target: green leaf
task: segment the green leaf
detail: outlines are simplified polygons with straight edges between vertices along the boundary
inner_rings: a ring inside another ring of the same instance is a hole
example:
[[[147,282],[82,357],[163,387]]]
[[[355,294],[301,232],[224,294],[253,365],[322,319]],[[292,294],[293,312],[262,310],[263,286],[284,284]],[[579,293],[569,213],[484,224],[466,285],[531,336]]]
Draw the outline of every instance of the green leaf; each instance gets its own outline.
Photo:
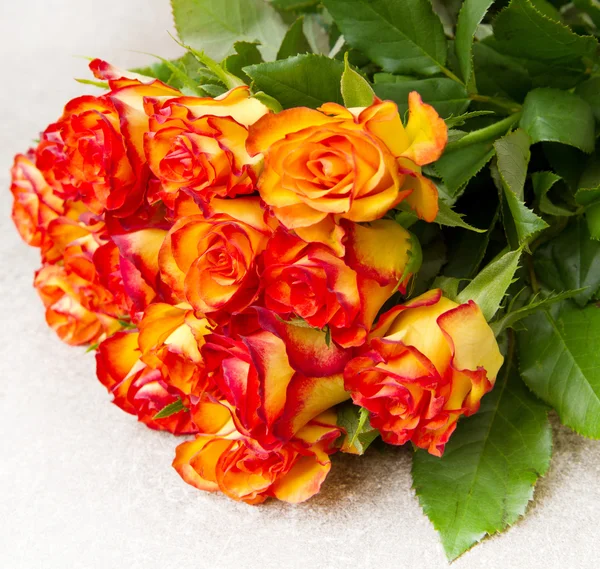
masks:
[[[409,238],[409,247],[407,252],[409,259],[407,263],[402,276],[400,279],[398,284],[411,274],[417,274],[421,268],[423,260],[423,254],[419,239],[412,233],[408,230]]]
[[[153,418],[155,420],[165,418],[188,409],[183,405],[183,401],[179,398],[174,402],[167,405],[156,414]]]
[[[582,292],[575,296],[574,301],[581,306],[586,305],[591,299],[600,286],[600,242],[591,239],[586,223],[582,218],[572,219],[564,231],[554,238],[535,250],[534,261],[534,269],[537,276],[549,290],[560,291],[586,288]]]
[[[503,208],[503,217],[512,247],[516,248],[528,242],[533,235],[549,226],[523,203],[524,197],[524,187],[530,155],[529,147],[530,141],[529,137],[525,131],[518,129],[494,143],[497,156],[497,168],[507,208]],[[510,224],[506,223],[510,218]]]
[[[228,89],[232,89],[236,87],[245,85],[243,80],[230,73],[223,67],[211,58],[204,52],[195,50],[194,48],[183,43],[181,43],[182,47],[188,50],[191,55],[202,65],[206,67],[218,80],[223,85]],[[252,48],[245,48],[250,50]]]
[[[280,16],[272,6],[263,0],[171,0],[173,14],[178,35],[182,42],[218,61],[233,53],[233,44],[238,41],[253,42],[257,41],[261,43],[260,50],[266,60],[274,60],[287,29]]]
[[[179,60],[170,61],[159,56],[151,54],[148,54],[158,59],[159,59],[164,66],[171,71],[171,76],[168,83],[171,85],[176,85],[185,93],[192,95],[205,95],[199,86],[197,81],[186,72],[184,65],[181,64]]]
[[[467,120],[483,116],[493,115],[496,114],[492,111],[474,111],[470,112],[467,112],[463,114],[459,114],[458,116],[451,116],[445,119],[446,124],[448,128],[451,128],[464,125]]]
[[[451,300],[456,301],[461,280],[457,278],[440,275],[435,279],[433,283],[432,288],[437,288],[441,289],[444,295]]]
[[[347,43],[359,50],[386,71],[394,73],[413,73],[425,75],[431,75],[443,69],[446,62],[447,48],[443,27],[438,17],[433,11],[429,0],[322,0],[324,4],[342,33]]]
[[[431,0],[433,9],[442,22],[446,34],[453,37],[459,11],[462,3],[462,0]]]
[[[585,207],[585,216],[589,232],[592,239],[596,240],[600,240],[600,161],[597,154],[593,154],[588,160],[586,165],[578,181],[578,188],[575,197],[576,202]]]
[[[373,88],[376,94],[384,100],[393,100],[398,106],[399,112],[402,117],[408,109],[408,96],[411,91],[417,91],[425,102],[433,106],[442,118],[463,113],[469,105],[468,95],[464,87],[448,78],[435,78],[420,80],[411,79],[395,80],[399,76],[376,74]]]
[[[101,81],[97,81],[83,78],[75,78],[75,81],[81,84],[94,86],[104,90],[108,90],[109,86],[108,82]]]
[[[549,18],[558,22],[562,21],[561,20],[561,16],[559,10],[554,6],[552,2],[556,0],[530,0],[532,4],[538,12]]]
[[[277,54],[277,59],[285,59],[300,54],[311,53],[312,50],[303,31],[304,17],[298,17],[287,31]]]
[[[443,155],[434,165],[435,170],[442,178],[451,196],[455,197],[459,195],[470,179],[478,173],[489,161],[495,155],[494,144],[495,140],[504,134],[518,121],[520,115],[513,115],[485,128],[470,132],[459,140],[448,144]]]
[[[441,232],[435,224],[428,224],[422,221],[413,229],[419,232],[419,237],[422,241],[422,263],[419,271],[410,283],[409,292],[409,296],[417,296],[431,289],[431,284],[447,261],[447,249]]]
[[[518,374],[513,358],[509,356],[493,390],[483,398],[480,409],[475,415],[460,421],[441,458],[437,458],[421,450],[414,455],[412,472],[414,488],[424,511],[440,534],[448,560],[453,560],[485,536],[501,531],[518,520],[525,512],[528,502],[533,498],[533,488],[538,478],[547,472],[551,458],[552,438],[546,406],[535,398],[523,384]]]
[[[282,106],[277,100],[272,97],[261,91],[253,93],[253,97],[261,102],[271,110],[276,113],[282,111]]]
[[[581,97],[569,92],[548,88],[539,88],[530,92],[525,99],[520,125],[527,131],[534,143],[542,141],[552,141],[572,146],[588,153],[593,152],[595,139],[594,128],[594,118],[591,107]]]
[[[348,108],[359,107],[366,107],[371,105],[375,97],[375,93],[367,80],[351,68],[348,61],[348,51],[344,56],[344,71],[341,78],[341,91],[345,106]]]
[[[451,207],[441,200],[438,201],[439,209],[438,214],[434,222],[444,226],[453,227],[457,227],[480,233],[485,233],[487,229],[479,229],[467,223],[462,219],[462,215],[451,209]]]
[[[459,68],[465,84],[469,84],[472,72],[472,48],[474,36],[477,29],[487,11],[493,2],[493,0],[465,0],[460,10],[458,18],[454,45]]]
[[[346,403],[338,407],[337,416],[337,425],[346,431],[346,435],[342,435],[341,446],[342,451],[360,455],[364,454],[369,445],[379,436],[379,431],[370,425],[368,410],[350,403]]]
[[[567,67],[580,64],[583,58],[595,59],[598,46],[596,39],[592,37],[578,35],[562,24],[549,18],[536,9],[529,0],[512,0],[509,6],[498,15],[494,22],[494,28],[495,36],[502,51],[520,58],[548,63],[555,67]]]
[[[439,208],[438,213],[434,222],[442,226],[452,227],[456,227],[479,233],[485,233],[487,229],[480,229],[473,226],[464,221],[462,214],[457,213],[447,204],[439,198],[438,203]],[[401,203],[397,206],[400,211],[396,214],[395,218],[398,223],[404,227],[407,228],[414,224],[418,219],[416,215],[412,211],[410,207]]]
[[[548,192],[555,184],[561,180],[561,177],[554,173],[549,171],[541,171],[532,174],[532,182],[535,194],[539,201],[539,207],[540,211],[549,215],[558,216],[567,216],[574,215],[574,212],[563,207],[557,206],[551,202],[548,196]]]
[[[285,11],[302,11],[313,7],[319,4],[320,0],[271,0],[272,5],[280,10]]]
[[[600,351],[597,346],[600,341],[600,309],[594,305],[581,309],[569,300],[533,315],[524,321],[527,330],[518,333],[520,352],[520,367],[523,379],[534,393],[554,407],[563,423],[584,436],[600,438]]]
[[[244,67],[244,72],[251,77],[256,87],[280,102],[283,108],[288,108],[300,106],[315,108],[326,102],[335,102],[343,105],[340,87],[340,83],[344,67],[342,62],[322,56],[313,54],[297,56],[283,60]]]
[[[156,62],[148,66],[141,68],[135,68],[131,70],[132,72],[152,78],[156,78],[168,84],[172,77],[172,72],[170,68],[162,62]],[[180,67],[182,63],[181,58],[171,62]]]
[[[525,98],[526,94],[532,87],[532,81],[526,67],[515,58],[509,56],[496,51],[490,41],[475,43],[472,48],[473,56],[474,73],[477,78],[477,92],[490,96],[521,101]]]
[[[254,64],[258,64],[264,62],[256,43],[242,42],[235,42],[234,45],[235,54],[228,56],[222,63],[223,68],[229,73],[238,77],[248,83],[250,83],[250,79],[243,71],[243,67]]]
[[[580,10],[588,14],[591,19],[596,27],[600,29],[600,5],[597,0],[573,0],[573,4]]]
[[[600,77],[593,77],[588,80],[581,83],[577,86],[574,92],[589,104],[596,120],[600,122]]]
[[[224,86],[220,85],[210,84],[204,84],[199,87],[209,96],[214,98],[224,94],[228,90]]]
[[[597,154],[593,154],[587,161],[584,168],[579,177],[577,184],[577,191],[575,195],[576,202],[582,205],[590,205],[597,202],[600,198],[600,160]]]
[[[530,140],[528,135],[523,129],[518,129],[497,140],[494,144],[497,156],[498,168],[499,172],[506,187],[522,201],[524,198],[524,189],[527,173],[527,169],[530,157]]]
[[[586,221],[591,238],[595,240],[600,240],[600,203],[596,203],[586,209],[585,214]]]
[[[471,178],[484,168],[494,155],[493,142],[495,138],[491,138],[490,140],[461,148],[455,150],[447,149],[443,156],[434,164],[435,170],[442,178],[452,196],[456,197],[460,195]]]
[[[551,168],[551,170],[558,174],[573,192],[579,188],[578,184],[587,160],[589,158],[586,154],[574,147],[552,142],[546,142],[542,144],[543,153]]]
[[[539,293],[533,296],[531,300],[525,305],[515,310],[510,311],[490,325],[497,338],[505,330],[513,327],[518,322],[530,316],[543,309],[545,309],[556,303],[574,297],[584,289],[571,290],[556,294],[552,293],[547,294]]]
[[[473,300],[478,304],[488,323],[493,318],[500,306],[518,268],[521,250],[508,252],[497,258],[489,264],[468,284],[458,296],[459,302],[463,303]]]
[[[118,319],[118,322],[122,329],[134,330],[138,329],[137,328],[136,324],[134,324],[129,320],[124,317],[120,318],[122,319]]]
[[[490,237],[497,223],[500,211],[499,205],[496,204],[494,208],[486,216],[481,205],[477,209],[482,213],[484,217],[480,216],[478,222],[488,226],[487,230],[483,233],[465,232],[461,231],[452,235],[450,239],[449,246],[448,262],[444,267],[444,276],[453,277],[464,279],[471,279],[478,273],[480,265],[483,261],[489,245]]]

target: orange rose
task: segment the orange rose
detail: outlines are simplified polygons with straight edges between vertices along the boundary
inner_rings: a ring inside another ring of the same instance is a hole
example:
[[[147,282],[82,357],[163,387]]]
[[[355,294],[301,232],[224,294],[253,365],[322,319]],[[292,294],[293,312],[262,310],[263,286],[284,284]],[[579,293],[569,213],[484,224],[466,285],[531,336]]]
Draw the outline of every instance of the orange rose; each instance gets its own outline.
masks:
[[[230,412],[222,405],[208,400],[204,395],[206,384],[201,365],[196,373],[189,373],[189,368],[198,363],[189,359],[189,354],[193,359],[196,350],[190,346],[184,328],[171,321],[160,323],[153,321],[152,315],[144,324],[145,342],[151,337],[159,342],[154,348],[143,353],[140,347],[140,333],[133,331],[118,332],[101,343],[96,354],[98,380],[113,394],[115,404],[125,411],[137,416],[139,421],[154,429],[167,431],[177,434],[187,434],[199,432],[217,432],[222,426],[230,421]],[[178,376],[178,368],[170,369],[168,374],[164,375],[164,361],[157,358],[157,351],[167,362],[170,354],[175,354],[185,366],[183,375]],[[171,415],[161,418],[155,418],[156,414],[180,399],[183,407]],[[190,392],[201,383],[200,396],[193,398]],[[156,368],[147,364],[144,360],[157,364]],[[158,325],[160,330],[153,330]]]
[[[162,279],[171,288],[177,300],[187,302],[202,313],[229,312],[241,311],[254,300],[258,292],[257,256],[262,252],[272,231],[263,219],[264,213],[257,198],[238,198],[234,200],[214,199],[211,204],[211,212],[205,216],[196,207],[197,214],[179,218],[166,237],[160,252],[160,270]]]
[[[265,154],[265,166],[258,185],[260,194],[284,226],[295,231],[305,240],[329,243],[341,251],[341,233],[336,223],[341,218],[363,223],[380,218],[404,199],[422,219],[433,221],[437,214],[437,191],[434,185],[420,174],[420,166],[434,161],[441,155],[447,139],[446,127],[433,108],[423,103],[416,92],[409,95],[409,119],[406,128],[402,125],[395,103],[376,100],[369,108],[347,109],[337,104],[327,103],[318,110],[297,108],[266,115],[251,127],[247,147],[250,155]]]
[[[204,364],[200,351],[205,342],[205,336],[212,332],[214,326],[205,318],[198,318],[189,305],[183,304],[173,306],[163,303],[154,303],[147,307],[139,324],[140,333],[138,342],[141,355],[140,359],[153,369],[160,369],[162,376],[169,384],[178,389],[187,396],[194,392],[201,394],[206,390],[207,385]]]
[[[78,345],[97,342],[115,332],[121,327],[117,319],[103,312],[99,308],[112,301],[112,295],[101,286],[86,280],[75,273],[67,271],[64,266],[56,265],[46,265],[36,273],[34,284],[46,308],[46,320],[48,324],[57,334],[61,340],[69,344]]]
[[[367,226],[360,226],[351,222],[345,223],[347,237],[345,258],[338,257],[333,249],[320,243],[308,243],[283,230],[278,230],[269,241],[263,257],[264,268],[261,275],[265,307],[285,317],[295,315],[305,320],[310,326],[322,329],[328,325],[333,341],[344,347],[359,346],[364,342],[377,314],[385,302],[399,289],[404,293],[406,283],[419,266],[420,252],[415,250],[418,245],[406,230],[393,221],[381,220]]]
[[[65,107],[63,115],[56,123],[49,126],[41,136],[41,141],[36,150],[37,165],[46,179],[62,197],[80,200],[93,212],[99,214],[106,209],[119,212],[135,210],[141,202],[145,180],[139,178],[129,161],[120,128],[120,118],[108,97],[83,96],[72,100]]]
[[[402,444],[409,441],[437,456],[441,456],[460,416],[474,414],[479,408],[481,397],[492,389],[503,360],[493,333],[477,305],[473,301],[460,305],[442,296],[440,290],[433,290],[384,314],[370,336],[370,343],[360,356],[350,361],[345,371],[345,386],[351,391],[354,402],[370,411],[372,426],[380,430],[383,439],[390,444]]]
[[[42,245],[46,229],[50,221],[62,214],[64,207],[64,201],[56,195],[32,161],[33,156],[25,156],[20,154],[15,157],[13,166],[11,170],[11,190],[14,199],[12,213],[12,219],[23,241],[31,246],[38,247]]]
[[[153,301],[163,299],[170,300],[170,292],[162,284],[159,274],[159,252],[167,234],[166,230],[158,228],[145,228],[122,233],[112,233],[111,237],[118,249],[119,255],[120,272],[122,277],[125,290],[131,301],[134,310],[141,312]]]
[[[208,336],[202,351],[207,370],[230,406],[237,431],[250,440],[258,449],[269,450],[279,448],[293,437],[303,426],[317,415],[348,398],[349,394],[344,389],[342,373],[351,355],[333,344],[328,346],[324,332],[285,323],[274,314],[264,309],[257,308],[261,330],[234,338],[218,334]]]
[[[283,501],[294,503],[303,502],[318,492],[331,467],[329,456],[335,450],[334,443],[341,433],[336,426],[336,414],[330,411],[319,416],[302,428],[294,439],[276,450],[262,451],[248,444],[246,440],[232,433],[228,437],[199,435],[195,440],[180,444],[177,448],[173,466],[187,483],[199,489],[212,492],[219,490],[234,500],[255,504],[261,503],[271,496]]]
[[[248,134],[248,127],[269,111],[256,99],[251,98],[248,87],[239,87],[216,98],[180,97],[161,102],[149,100],[145,108],[150,117],[149,126],[150,130],[145,137],[145,151],[151,170],[161,183],[157,192],[150,200],[162,199],[168,207],[173,207],[175,199],[181,191],[200,201],[208,201],[213,197],[233,197],[254,192],[260,156],[252,158],[246,152],[245,145]]]

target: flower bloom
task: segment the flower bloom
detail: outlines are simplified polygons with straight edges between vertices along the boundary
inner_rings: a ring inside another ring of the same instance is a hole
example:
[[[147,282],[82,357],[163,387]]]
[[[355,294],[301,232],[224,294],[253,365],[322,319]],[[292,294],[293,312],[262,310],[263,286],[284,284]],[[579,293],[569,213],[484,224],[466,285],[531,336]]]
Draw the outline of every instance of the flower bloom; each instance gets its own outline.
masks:
[[[12,219],[23,241],[31,246],[38,247],[42,245],[47,227],[50,222],[63,213],[64,205],[64,200],[58,196],[45,180],[42,174],[33,162],[33,156],[20,154],[15,157],[14,164],[11,170],[11,185],[10,189],[13,195]]]
[[[394,292],[399,289],[404,293],[406,282],[418,268],[418,261],[411,264],[411,258],[419,257],[409,233],[394,221],[380,220],[369,226],[360,226],[351,222],[347,223],[346,257],[339,257],[333,249],[321,243],[308,243],[280,228],[270,239],[263,256],[263,270],[260,277],[266,307],[282,316],[288,317],[294,315],[303,319],[311,326],[321,329],[328,325],[333,341],[344,347],[358,346],[364,342],[378,311]]]
[[[265,450],[274,450],[286,443],[307,423],[317,415],[350,397],[343,385],[343,370],[349,358],[349,353],[332,344],[327,345],[324,331],[284,323],[272,313],[264,309],[256,309],[259,313],[259,330],[236,337],[214,334],[207,337],[202,352],[207,368],[214,382],[229,404],[237,431],[252,441],[257,448]]]
[[[179,301],[187,302],[202,313],[209,314],[217,312],[230,313],[243,310],[254,300],[258,292],[258,278],[257,257],[264,249],[273,230],[264,222],[264,213],[257,198],[240,198],[233,200],[214,199],[206,215],[196,208],[196,215],[186,215],[178,219],[167,235],[161,249],[159,260],[161,277]]]
[[[99,214],[106,209],[117,211],[124,209],[133,210],[141,203],[141,196],[134,188],[138,178],[128,159],[125,142],[120,130],[120,119],[109,97],[84,96],[72,100],[65,107],[62,117],[42,133],[41,141],[36,150],[36,165],[61,197],[80,200],[93,212]]]
[[[114,397],[114,403],[123,410],[138,417],[139,421],[154,429],[167,431],[177,434],[189,434],[199,432],[216,432],[231,419],[228,409],[218,403],[207,401],[204,395],[206,387],[202,380],[202,365],[196,374],[189,374],[189,367],[195,363],[186,358],[186,351],[193,355],[196,350],[186,344],[186,331],[177,333],[180,327],[171,321],[161,325],[165,344],[156,348],[168,362],[168,354],[178,354],[180,362],[187,363],[188,370],[177,378],[177,369],[169,370],[169,374],[165,377],[163,363],[160,359],[156,368],[145,361],[154,362],[150,356],[157,358],[156,354],[143,353],[140,347],[140,333],[134,330],[118,332],[101,343],[96,354],[97,372],[98,379]],[[182,401],[182,408],[168,416],[161,418],[154,417],[166,407]],[[198,397],[192,397],[192,390],[201,384]],[[148,328],[153,325],[146,322]]]
[[[434,185],[421,175],[420,166],[434,161],[440,156],[447,139],[446,127],[433,108],[423,103],[418,94],[413,92],[409,97],[409,119],[406,128],[402,125],[395,103],[377,100],[367,108],[349,109],[329,102],[318,109],[297,108],[266,115],[251,127],[247,145],[250,155],[265,154],[265,166],[259,182],[259,194],[285,227],[295,230],[299,236],[309,241],[319,241],[331,244],[340,249],[341,233],[336,225],[340,218],[358,222],[366,222],[381,218],[403,199],[425,220],[433,222],[437,213],[437,191]]]
[[[318,492],[330,468],[330,455],[339,450],[341,434],[335,407],[351,398],[370,412],[370,424],[392,445],[410,441],[440,456],[460,416],[476,412],[482,395],[491,389],[502,360],[491,330],[473,301],[459,306],[434,290],[375,318],[396,292],[406,294],[410,278],[420,269],[421,253],[417,239],[385,214],[404,201],[422,219],[433,222],[438,212],[437,188],[421,174],[421,167],[438,159],[448,139],[445,123],[415,92],[409,95],[409,120],[404,127],[394,102],[375,100],[369,107],[350,109],[328,102],[318,109],[296,108],[273,114],[243,86],[215,98],[187,96],[166,84],[95,60],[90,65],[97,78],[108,81],[109,91],[100,97],[80,96],[67,104],[61,117],[44,131],[36,149],[16,157],[12,171],[13,219],[24,241],[40,249],[42,264],[34,283],[45,305],[47,322],[66,343],[95,344],[97,376],[119,407],[151,428],[195,437],[178,445],[173,466],[186,482],[205,491],[219,490],[234,499],[256,505],[271,496],[289,502],[302,502]]]
[[[213,492],[219,490],[236,501],[243,501],[249,504],[260,504],[270,497],[293,503],[303,502],[318,492],[331,467],[329,455],[335,451],[334,443],[341,433],[336,424],[336,414],[330,411],[313,419],[299,431],[294,439],[274,451],[265,451],[248,444],[246,440],[235,433],[228,436],[208,435],[198,435],[195,440],[180,444],[177,448],[173,466],[186,482],[202,490]]]
[[[117,318],[105,313],[99,308],[112,299],[112,295],[102,287],[90,282],[73,272],[68,272],[63,265],[45,265],[36,274],[34,285],[46,308],[46,320],[48,324],[57,334],[61,340],[69,344],[78,345],[97,342],[117,331],[121,327]]]
[[[145,151],[150,168],[160,182],[159,190],[149,199],[160,199],[169,207],[173,208],[176,197],[182,192],[201,202],[207,202],[214,197],[233,197],[254,192],[260,156],[251,158],[245,149],[248,127],[268,112],[267,108],[256,99],[251,98],[248,87],[239,87],[216,98],[181,97],[160,101],[149,99],[145,109],[150,118],[149,131],[145,135]]]
[[[208,433],[216,432],[231,419],[229,410],[218,402],[221,396],[206,374],[204,361],[201,352],[206,336],[211,333],[214,325],[207,319],[194,313],[189,305],[182,304],[174,306],[164,303],[152,303],[146,309],[138,324],[138,330],[120,332],[100,344],[97,356],[97,372],[100,380],[114,396],[114,403],[126,411],[136,415],[140,421],[155,429],[167,430],[176,434],[202,432]],[[155,415],[178,400],[182,403],[180,411],[166,417],[156,419]]]
[[[440,456],[461,415],[469,416],[478,410],[482,396],[492,389],[503,360],[493,333],[477,305],[471,301],[460,305],[442,296],[440,290],[433,290],[385,313],[371,334],[369,343],[359,357],[352,360],[345,369],[345,385],[351,391],[354,402],[370,411],[372,427],[379,429],[385,442],[400,445],[410,441],[434,455]]]

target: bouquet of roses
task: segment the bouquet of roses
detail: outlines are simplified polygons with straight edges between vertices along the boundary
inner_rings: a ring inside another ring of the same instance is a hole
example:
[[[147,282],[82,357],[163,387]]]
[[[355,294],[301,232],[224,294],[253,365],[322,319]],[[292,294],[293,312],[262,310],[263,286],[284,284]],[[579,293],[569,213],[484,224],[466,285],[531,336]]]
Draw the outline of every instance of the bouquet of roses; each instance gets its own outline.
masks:
[[[600,117],[597,31],[600,13],[593,2],[514,0],[510,3],[481,0],[171,0],[183,56],[129,72],[95,58],[89,65],[103,94],[73,99],[30,151],[16,156],[12,173],[13,219],[24,241],[42,252],[34,284],[45,306],[47,322],[63,341],[96,351],[97,375],[119,407],[151,428],[189,436],[176,447],[173,467],[188,484],[255,505],[269,497],[301,503],[319,491],[337,451],[361,455],[373,441],[415,447],[413,483],[425,511],[441,534],[449,559],[457,556],[481,538],[513,523],[525,510],[537,478],[548,470],[552,444],[546,402],[555,408],[562,422],[588,437],[600,437],[600,357],[593,344],[600,332],[600,313],[594,303],[600,284],[600,183],[594,119]]]

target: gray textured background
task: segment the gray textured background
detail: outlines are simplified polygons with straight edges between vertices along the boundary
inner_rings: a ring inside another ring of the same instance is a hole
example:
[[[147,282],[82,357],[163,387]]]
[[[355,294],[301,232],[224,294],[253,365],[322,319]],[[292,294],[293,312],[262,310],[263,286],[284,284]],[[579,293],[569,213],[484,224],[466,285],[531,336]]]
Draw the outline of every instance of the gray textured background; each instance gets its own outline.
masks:
[[[221,496],[204,494],[184,484],[170,466],[176,441],[172,437],[147,430],[111,404],[102,386],[95,380],[93,356],[60,343],[44,324],[42,307],[30,284],[39,255],[20,242],[9,218],[8,170],[14,153],[25,150],[41,129],[58,117],[65,102],[73,96],[95,90],[73,82],[72,77],[86,77],[86,62],[72,55],[99,56],[124,67],[142,64],[150,59],[130,49],[174,56],[180,51],[168,35],[170,13],[167,0],[29,0],[25,3],[3,0],[0,15],[0,141],[0,322],[0,569],[39,569],[304,568],[442,568],[448,566],[432,525],[422,513],[410,485],[410,454],[402,448],[383,454],[373,451],[363,458],[335,457],[333,470],[320,495],[303,505],[291,506],[270,502],[258,508],[235,503]],[[453,564],[453,568],[590,568],[599,566],[600,486],[600,443],[587,441],[556,425],[555,454],[549,474],[539,484],[527,517],[505,534],[487,540]]]

